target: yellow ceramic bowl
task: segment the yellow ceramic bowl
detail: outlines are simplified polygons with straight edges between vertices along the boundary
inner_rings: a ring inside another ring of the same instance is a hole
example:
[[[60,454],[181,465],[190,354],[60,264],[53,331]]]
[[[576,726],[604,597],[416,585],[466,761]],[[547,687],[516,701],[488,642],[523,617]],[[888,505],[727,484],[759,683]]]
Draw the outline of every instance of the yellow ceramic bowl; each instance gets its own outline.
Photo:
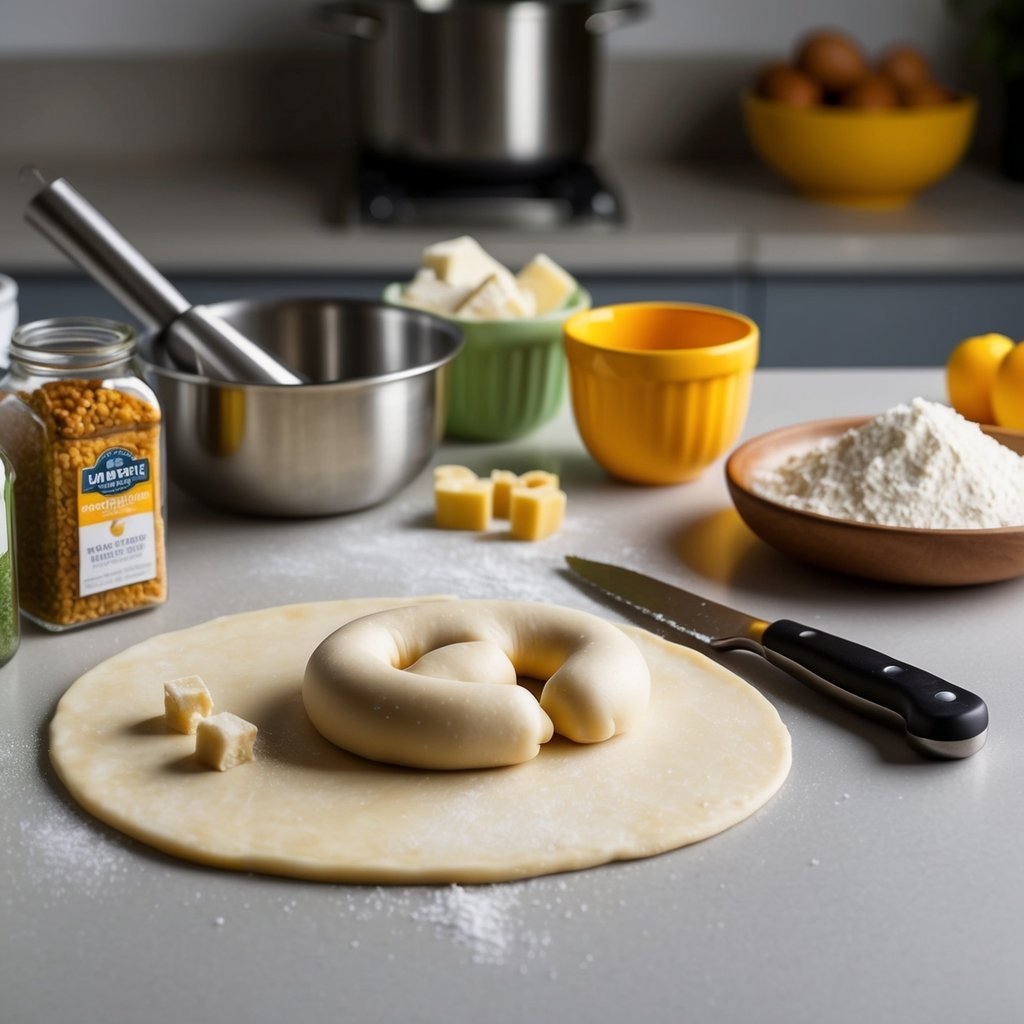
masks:
[[[978,104],[968,95],[941,106],[869,111],[829,107],[799,108],[766,100],[748,93],[743,96],[743,113],[749,139],[760,158],[807,197],[832,203],[878,209],[902,207],[919,191],[939,181],[953,169],[964,154],[973,129]]]
[[[736,441],[746,416],[752,379],[758,356],[759,330],[754,322],[741,314],[713,307],[667,302],[649,302],[602,307],[575,315],[563,326],[573,410],[583,442],[595,460],[614,476],[641,484],[668,484],[694,479]]]

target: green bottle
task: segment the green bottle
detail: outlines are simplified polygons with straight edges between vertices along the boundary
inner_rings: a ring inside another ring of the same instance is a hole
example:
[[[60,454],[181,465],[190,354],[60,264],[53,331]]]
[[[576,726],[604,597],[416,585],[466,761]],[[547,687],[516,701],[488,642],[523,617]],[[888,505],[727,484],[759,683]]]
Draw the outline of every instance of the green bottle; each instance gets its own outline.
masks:
[[[15,565],[14,520],[14,471],[6,453],[0,448],[0,489],[2,504],[0,511],[0,665],[5,664],[16,652],[20,639],[18,591]]]

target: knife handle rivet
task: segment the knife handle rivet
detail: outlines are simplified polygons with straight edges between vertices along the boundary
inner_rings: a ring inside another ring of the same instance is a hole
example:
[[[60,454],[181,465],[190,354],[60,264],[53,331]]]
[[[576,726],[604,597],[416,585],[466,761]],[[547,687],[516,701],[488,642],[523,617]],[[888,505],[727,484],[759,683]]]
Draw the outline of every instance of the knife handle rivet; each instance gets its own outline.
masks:
[[[890,664],[884,667],[882,671],[886,674],[892,676],[902,674],[905,670],[904,666]]]
[[[952,702],[957,699],[956,694],[950,691],[945,690],[939,691],[933,694],[933,697],[938,700],[945,702]]]
[[[799,632],[798,637],[805,639],[811,638],[817,635],[817,631],[808,629],[806,629]]]

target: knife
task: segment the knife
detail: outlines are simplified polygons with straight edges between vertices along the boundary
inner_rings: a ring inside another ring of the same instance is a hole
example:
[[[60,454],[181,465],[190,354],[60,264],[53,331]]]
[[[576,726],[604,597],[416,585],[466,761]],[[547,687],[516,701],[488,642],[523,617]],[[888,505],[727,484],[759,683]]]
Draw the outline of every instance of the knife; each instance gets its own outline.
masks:
[[[669,627],[718,650],[744,650],[754,652],[801,681],[848,703],[863,713],[882,718],[904,729],[911,744],[921,751],[941,758],[965,758],[977,752],[985,744],[989,715],[985,702],[973,693],[918,668],[861,645],[787,619],[770,622],[752,617],[651,577],[617,566],[567,555],[571,571],[603,592]]]

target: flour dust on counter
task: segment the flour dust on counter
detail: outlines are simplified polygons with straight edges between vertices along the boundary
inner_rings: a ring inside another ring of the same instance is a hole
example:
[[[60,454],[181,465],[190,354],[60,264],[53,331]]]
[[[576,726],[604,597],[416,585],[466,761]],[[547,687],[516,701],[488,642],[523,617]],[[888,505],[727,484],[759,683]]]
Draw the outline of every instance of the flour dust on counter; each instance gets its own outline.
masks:
[[[523,972],[530,961],[542,961],[553,939],[548,928],[535,929],[527,923],[523,900],[525,885],[513,884],[466,887],[453,885],[416,889],[375,889],[370,896],[350,890],[346,893],[346,906],[359,922],[382,916],[397,919],[400,928],[428,929],[437,940],[448,942],[465,950],[471,962],[478,965],[503,966],[515,962]],[[361,940],[357,938],[351,941],[352,948],[359,948]]]
[[[345,596],[345,581],[364,578],[374,580],[391,576],[407,595],[453,593],[467,599],[503,597],[535,601],[550,600],[565,554],[607,544],[607,527],[597,519],[569,511],[559,533],[538,542],[517,541],[497,528],[486,534],[439,530],[433,526],[433,507],[429,500],[395,500],[369,514],[355,514],[324,529],[323,543],[300,557],[286,547],[268,548],[249,570],[263,579],[269,576],[281,581],[281,599],[298,601],[321,594],[323,581],[336,581],[333,596]]]
[[[454,959],[473,969],[513,971],[520,976],[538,972],[555,981],[559,975],[549,962],[557,957],[560,939],[578,945],[591,928],[613,928],[632,903],[624,894],[633,891],[639,866],[634,862],[617,865],[614,872],[585,876],[577,874],[482,885],[362,886],[336,885],[325,890],[298,883],[239,900],[237,891],[229,898],[203,888],[190,888],[179,901],[183,909],[200,915],[207,926],[230,934],[233,928],[249,929],[255,919],[270,919],[283,940],[289,927],[300,927],[315,913],[328,941],[345,948],[347,955],[396,962],[403,955],[395,952],[412,936],[424,936],[451,948]],[[596,960],[584,942],[578,967],[586,971]]]
[[[457,884],[433,891],[427,903],[413,913],[414,919],[432,924],[437,934],[469,948],[474,963],[501,963],[506,960],[513,937],[509,911],[518,905],[518,895],[508,887],[490,887],[482,889],[467,889]]]
[[[29,882],[40,907],[51,907],[74,895],[96,900],[114,896],[133,862],[131,850],[124,838],[88,820],[72,807],[54,799],[47,789],[23,802],[21,815],[0,817],[0,844],[10,850],[21,850],[29,867]],[[38,776],[39,743],[20,734],[0,733],[0,787],[20,788]],[[20,887],[1,885],[9,903],[21,896]]]
[[[450,945],[470,965],[484,969],[505,969],[524,975],[539,971],[551,981],[559,980],[559,972],[549,964],[560,955],[559,942],[570,940],[579,945],[580,933],[616,928],[619,918],[631,908],[625,893],[633,891],[641,864],[634,862],[618,864],[613,872],[551,876],[504,883],[499,885],[390,887],[339,887],[326,897],[341,920],[356,926],[348,947],[371,957],[397,958],[391,946],[411,929],[431,935],[436,941]],[[579,970],[588,970],[597,959],[584,942],[578,964]],[[301,911],[301,903],[292,900],[292,911]]]

